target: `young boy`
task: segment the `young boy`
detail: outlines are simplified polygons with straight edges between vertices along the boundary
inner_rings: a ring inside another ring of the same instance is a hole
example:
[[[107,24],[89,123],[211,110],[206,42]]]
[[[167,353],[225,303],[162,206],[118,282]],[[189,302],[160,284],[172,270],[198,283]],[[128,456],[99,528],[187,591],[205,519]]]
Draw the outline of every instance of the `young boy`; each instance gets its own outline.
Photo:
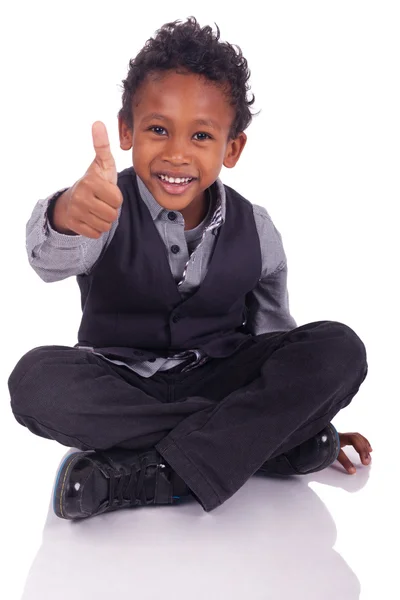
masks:
[[[11,406],[17,421],[36,434],[81,450],[68,455],[57,473],[54,495],[54,512],[64,519],[79,519],[125,507],[179,502],[184,497],[193,497],[209,512],[233,495],[256,472],[281,476],[316,472],[338,460],[350,474],[353,467],[341,448],[349,443],[357,450],[364,465],[369,464],[371,447],[367,439],[358,433],[338,434],[330,420],[349,404],[368,372],[365,345],[351,328],[336,321],[319,321],[297,327],[288,309],[287,264],[281,238],[265,208],[253,204],[219,179],[221,167],[234,168],[244,148],[254,100],[247,100],[249,71],[241,50],[221,41],[210,27],[201,28],[194,18],[164,25],[130,64],[119,117],[120,148],[132,152],[132,167],[117,173],[104,124],[96,122],[92,128],[95,158],[83,177],[72,186],[37,204],[27,227],[27,246],[30,264],[45,282],[77,276],[84,311],[75,347],[49,346],[34,348],[19,360],[9,379]]]

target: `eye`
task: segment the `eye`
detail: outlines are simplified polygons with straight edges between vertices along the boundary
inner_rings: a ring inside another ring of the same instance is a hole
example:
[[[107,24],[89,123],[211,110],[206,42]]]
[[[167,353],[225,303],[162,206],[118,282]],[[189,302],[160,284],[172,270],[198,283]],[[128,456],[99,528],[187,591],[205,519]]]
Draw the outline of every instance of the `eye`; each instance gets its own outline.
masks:
[[[196,136],[200,135],[201,136],[206,136],[205,138],[203,137],[197,140],[197,141],[201,141],[207,139],[212,139],[212,137],[208,134],[204,132],[198,132],[194,135]]]
[[[150,131],[152,131],[158,135],[159,135],[159,131],[154,131],[157,130],[161,130],[166,131],[165,129],[160,126],[152,126],[147,129]]]

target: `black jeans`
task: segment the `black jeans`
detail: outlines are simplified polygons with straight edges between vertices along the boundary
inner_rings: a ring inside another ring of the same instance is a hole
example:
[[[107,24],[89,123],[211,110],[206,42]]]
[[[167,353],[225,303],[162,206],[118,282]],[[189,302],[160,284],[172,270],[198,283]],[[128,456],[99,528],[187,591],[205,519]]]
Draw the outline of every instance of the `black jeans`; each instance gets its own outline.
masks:
[[[206,512],[211,511],[230,497],[269,459],[293,448],[321,431],[341,409],[349,404],[368,373],[365,345],[350,327],[336,321],[319,321],[300,326],[287,332],[276,332],[250,337],[234,355],[223,359],[215,359],[189,372],[160,372],[149,378],[144,378],[123,366],[117,366],[87,351],[64,346],[47,346],[35,348],[24,355],[17,364],[9,379],[11,406],[17,421],[36,434],[82,450],[118,447],[139,450],[154,447],[190,487]]]

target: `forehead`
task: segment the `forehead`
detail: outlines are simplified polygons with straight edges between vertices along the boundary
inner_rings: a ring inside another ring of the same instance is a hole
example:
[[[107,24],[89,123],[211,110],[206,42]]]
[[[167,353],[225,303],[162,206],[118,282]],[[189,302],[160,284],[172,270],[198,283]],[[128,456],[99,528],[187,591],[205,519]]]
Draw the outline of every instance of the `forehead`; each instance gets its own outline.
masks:
[[[169,71],[165,73],[158,73],[149,75],[139,89],[133,104],[133,108],[135,119],[146,118],[146,114],[155,113],[161,114],[172,120],[183,119],[200,119],[217,121],[222,128],[230,128],[234,114],[234,109],[230,104],[224,89],[204,77],[192,73],[184,74]]]

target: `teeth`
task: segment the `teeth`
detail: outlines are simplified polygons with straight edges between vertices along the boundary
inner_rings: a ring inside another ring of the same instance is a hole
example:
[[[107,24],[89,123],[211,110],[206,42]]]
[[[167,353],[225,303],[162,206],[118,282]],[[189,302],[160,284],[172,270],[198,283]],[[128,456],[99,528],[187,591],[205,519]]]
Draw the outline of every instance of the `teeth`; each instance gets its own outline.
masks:
[[[191,178],[174,178],[166,176],[161,174],[161,175],[158,176],[164,181],[171,183],[179,184],[183,183],[187,184],[188,183],[193,179]]]

